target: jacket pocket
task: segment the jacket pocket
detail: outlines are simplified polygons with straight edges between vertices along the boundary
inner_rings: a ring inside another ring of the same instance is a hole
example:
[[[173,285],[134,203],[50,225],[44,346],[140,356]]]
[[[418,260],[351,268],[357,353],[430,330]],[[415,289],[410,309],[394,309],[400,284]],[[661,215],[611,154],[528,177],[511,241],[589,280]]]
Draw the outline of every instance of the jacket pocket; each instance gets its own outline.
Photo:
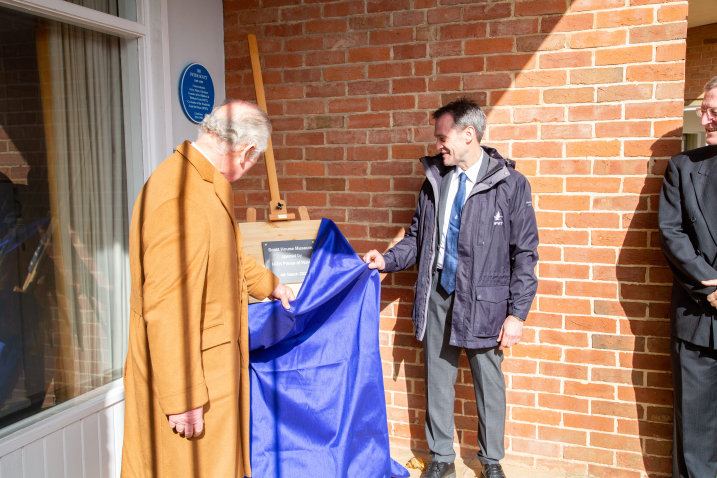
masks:
[[[479,286],[475,288],[475,295],[476,305],[473,316],[473,335],[477,337],[495,337],[499,335],[501,327],[507,316],[507,309],[509,294],[509,286]]]
[[[231,342],[231,337],[229,336],[229,332],[224,324],[218,324],[202,330],[201,337],[201,350],[203,351],[219,345]]]

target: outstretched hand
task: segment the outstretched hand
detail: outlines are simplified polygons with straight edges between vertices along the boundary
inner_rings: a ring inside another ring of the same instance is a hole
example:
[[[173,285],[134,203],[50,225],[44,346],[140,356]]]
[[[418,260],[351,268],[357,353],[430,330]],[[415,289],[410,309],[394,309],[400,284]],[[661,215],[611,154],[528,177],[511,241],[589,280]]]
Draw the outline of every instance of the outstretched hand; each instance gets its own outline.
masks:
[[[194,436],[198,436],[202,433],[204,424],[203,417],[203,407],[201,406],[191,410],[180,414],[168,415],[169,424],[171,428],[175,429],[178,434],[182,434],[188,439]]]
[[[282,305],[285,309],[289,309],[290,307],[289,301],[296,299],[295,295],[292,289],[285,285],[279,284],[276,288],[271,294],[271,298],[281,300]]]
[[[707,296],[707,300],[713,307],[717,308],[717,291],[715,291]],[[702,280],[702,284],[706,286],[717,286],[717,279],[711,279],[713,280],[703,281]]]
[[[383,257],[381,253],[376,250],[372,250],[367,253],[363,256],[363,261],[368,264],[369,269],[377,269],[381,272],[385,267],[385,262]]]

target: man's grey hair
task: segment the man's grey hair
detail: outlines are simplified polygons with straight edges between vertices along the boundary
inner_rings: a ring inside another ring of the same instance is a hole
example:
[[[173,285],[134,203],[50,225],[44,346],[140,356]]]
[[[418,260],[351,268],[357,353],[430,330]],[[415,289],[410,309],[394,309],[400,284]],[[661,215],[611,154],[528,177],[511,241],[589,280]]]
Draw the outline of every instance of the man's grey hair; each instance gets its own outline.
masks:
[[[463,131],[470,126],[474,128],[478,142],[482,140],[486,127],[486,118],[485,114],[477,103],[473,99],[460,97],[454,101],[447,104],[435,111],[432,116],[435,120],[446,114],[450,114],[453,118],[455,130],[459,132]]]
[[[705,86],[704,91],[706,92],[712,89],[717,88],[717,76],[714,76]]]
[[[228,150],[235,151],[251,145],[255,147],[251,159],[258,159],[259,155],[266,151],[272,130],[271,124],[268,115],[260,108],[254,104],[239,100],[226,99],[221,105],[214,108],[210,114],[206,115],[199,127],[200,137],[205,134],[215,135]],[[226,107],[229,103],[234,105]]]

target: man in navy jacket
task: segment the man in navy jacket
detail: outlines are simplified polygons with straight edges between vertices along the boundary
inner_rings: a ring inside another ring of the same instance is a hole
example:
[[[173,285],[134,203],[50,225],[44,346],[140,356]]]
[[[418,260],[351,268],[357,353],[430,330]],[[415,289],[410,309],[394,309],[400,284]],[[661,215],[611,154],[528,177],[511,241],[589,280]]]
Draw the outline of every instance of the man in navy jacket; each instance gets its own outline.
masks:
[[[717,448],[714,441],[717,433],[717,323],[715,319],[717,274],[717,76],[707,83],[703,102],[697,112],[705,129],[707,146],[682,153],[670,159],[664,178],[659,205],[660,246],[674,276],[671,301],[671,336],[670,345],[674,390],[674,404],[673,477],[711,477],[717,474]]]
[[[389,272],[404,270],[418,263],[418,278],[412,315],[417,339],[423,342],[426,379],[426,434],[432,461],[422,478],[451,478],[455,476],[455,453],[453,449],[455,384],[460,353],[465,348],[472,371],[479,419],[478,431],[479,458],[483,466],[483,476],[489,478],[505,477],[499,462],[504,456],[504,440],[506,405],[505,385],[502,371],[503,349],[519,343],[523,326],[537,290],[537,281],[534,270],[538,260],[538,233],[529,184],[526,178],[515,170],[513,161],[502,158],[495,149],[480,146],[486,123],[485,114],[473,100],[459,99],[442,107],[434,113],[437,156],[421,158],[427,177],[419,194],[417,208],[405,237],[384,255],[373,249],[363,257],[370,267]]]

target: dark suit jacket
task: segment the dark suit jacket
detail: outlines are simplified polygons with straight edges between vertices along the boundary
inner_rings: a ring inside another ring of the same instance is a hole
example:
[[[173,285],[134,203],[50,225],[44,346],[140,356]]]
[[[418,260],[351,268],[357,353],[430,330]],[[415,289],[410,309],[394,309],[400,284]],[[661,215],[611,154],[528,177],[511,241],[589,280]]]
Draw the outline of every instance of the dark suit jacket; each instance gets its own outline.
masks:
[[[716,310],[706,300],[707,295],[714,291],[716,287],[706,287],[701,284],[702,280],[717,279],[716,261],[717,257],[717,146],[708,146],[682,153],[670,159],[664,178],[659,207],[660,246],[674,275],[671,312],[671,324],[672,334],[681,339],[701,346],[710,346],[710,337],[714,335],[714,318]]]

